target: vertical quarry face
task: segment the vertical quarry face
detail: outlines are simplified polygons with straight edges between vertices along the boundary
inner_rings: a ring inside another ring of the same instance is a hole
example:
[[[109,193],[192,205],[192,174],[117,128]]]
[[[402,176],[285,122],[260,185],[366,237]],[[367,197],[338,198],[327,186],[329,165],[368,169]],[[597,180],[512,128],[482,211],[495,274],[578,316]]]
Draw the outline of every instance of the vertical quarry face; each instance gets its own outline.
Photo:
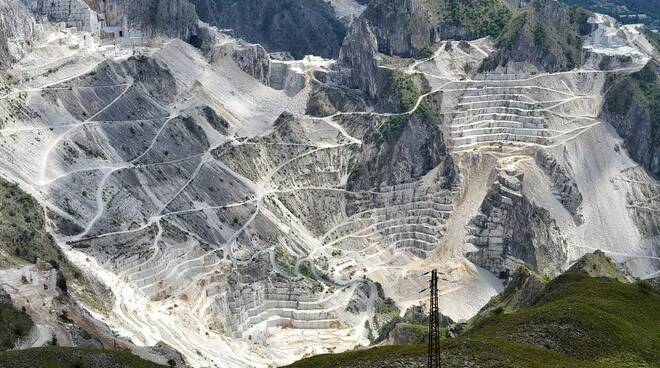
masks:
[[[201,19],[206,22],[219,28],[231,30],[235,35],[248,41],[262,44],[270,51],[276,52],[281,51],[289,52],[295,57],[299,59],[307,55],[316,55],[329,58],[336,57],[338,51],[346,31],[345,23],[341,22],[337,17],[344,17],[359,13],[359,10],[348,10],[347,7],[360,7],[350,1],[340,1],[333,4],[323,0],[292,0],[270,1],[248,0],[192,0]],[[335,10],[342,10],[342,14],[338,14]]]
[[[34,37],[35,28],[35,24],[28,10],[20,1],[4,0],[0,2],[0,68],[6,67],[19,59],[30,50],[31,44]]]
[[[379,340],[392,319],[421,301],[426,270],[438,268],[445,273],[439,310],[454,321],[469,319],[502,288],[502,279],[522,264],[549,276],[561,272],[582,255],[598,247],[638,277],[654,275],[660,270],[658,186],[652,156],[636,156],[634,142],[652,145],[635,134],[635,123],[653,130],[652,120],[634,121],[627,116],[651,116],[645,104],[621,110],[607,102],[609,88],[643,88],[653,53],[633,27],[616,28],[605,18],[589,17],[583,58],[567,71],[545,59],[516,63],[517,52],[481,36],[484,31],[461,19],[430,18],[431,26],[417,22],[417,15],[435,10],[424,1],[371,1],[362,14],[363,1],[318,2],[325,10],[339,9],[353,15],[337,61],[318,57],[295,58],[238,39],[219,29],[198,24],[181,1],[142,2],[140,10],[118,2],[76,2],[92,18],[64,15],[50,8],[47,18],[63,24],[35,23],[25,9],[0,0],[0,7],[28,15],[0,25],[12,62],[0,65],[0,174],[33,195],[46,210],[48,230],[73,264],[109,289],[114,296],[105,314],[95,313],[117,333],[138,345],[166,344],[177,350],[191,366],[263,367],[285,364],[305,355],[347,350]],[[260,2],[195,1],[201,19],[231,15],[248,6],[250,17],[264,15],[251,7]],[[374,12],[402,12],[399,6],[411,6],[411,19],[401,19],[394,31],[375,21]],[[292,8],[258,30],[281,30],[295,22],[299,2],[290,2]],[[512,16],[493,1],[475,1],[465,11]],[[314,43],[313,52],[332,56],[342,37],[328,34],[328,42]],[[16,50],[17,40],[31,38],[31,47]],[[247,25],[254,20],[237,17],[234,21]],[[157,2],[159,12],[146,11]]]

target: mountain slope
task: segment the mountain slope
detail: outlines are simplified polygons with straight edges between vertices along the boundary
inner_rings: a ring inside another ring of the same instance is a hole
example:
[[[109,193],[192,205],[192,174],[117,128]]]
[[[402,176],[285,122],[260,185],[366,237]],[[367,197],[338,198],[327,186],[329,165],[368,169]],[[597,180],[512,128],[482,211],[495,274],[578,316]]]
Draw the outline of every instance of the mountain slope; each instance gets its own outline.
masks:
[[[638,72],[627,75],[613,75],[609,81],[609,88],[603,108],[603,115],[615,128],[624,139],[625,145],[634,159],[641,163],[654,177],[660,177],[660,63],[654,60],[649,62],[643,69]]]
[[[5,368],[75,368],[82,367],[105,368],[150,368],[165,367],[165,365],[159,365],[142,359],[127,352],[115,350],[105,350],[78,348],[45,347],[47,348],[38,348],[16,351],[0,352],[0,367]]]
[[[511,313],[495,314],[457,338],[443,341],[441,347],[443,367],[462,367],[468,364],[483,367],[507,366],[514,367],[656,367],[660,357],[657,350],[660,339],[656,326],[660,323],[660,295],[651,289],[635,284],[628,284],[605,278],[593,278],[583,272],[568,272],[551,281],[544,289],[538,300],[530,306]],[[424,366],[426,346],[410,346],[383,347],[340,354],[314,357],[303,360],[288,367],[369,367]]]
[[[458,10],[493,19],[497,31],[507,23],[498,18],[536,9],[516,7],[513,1],[373,1],[383,18],[367,11],[353,23],[336,61],[313,57],[293,61],[202,23],[190,40],[187,17],[176,18],[183,1],[159,1],[175,32],[140,32],[142,25],[121,36],[120,32],[98,34],[44,21],[29,53],[3,71],[0,114],[0,174],[31,194],[44,209],[43,229],[82,275],[99,281],[113,296],[106,307],[84,302],[106,324],[99,330],[104,344],[172,346],[193,366],[262,367],[287,364],[308,354],[346,351],[384,337],[402,309],[419,304],[427,270],[438,267],[448,276],[441,283],[441,313],[454,321],[467,321],[503,288],[503,279],[522,266],[554,277],[596,245],[634,276],[653,277],[660,269],[658,182],[621,148],[622,139],[601,114],[610,75],[638,73],[652,56],[646,38],[636,27],[621,27],[598,15],[586,19],[592,32],[583,37],[581,62],[569,70],[548,74],[539,49],[532,50],[528,61],[487,70],[480,67],[501,48],[490,37],[472,39],[495,30],[478,28]],[[23,265],[9,253],[10,268],[1,271],[18,291],[59,302],[55,271],[45,263]],[[58,342],[68,338],[48,306],[30,305],[61,332]],[[503,302],[506,313],[529,301],[512,293]],[[258,6],[243,16],[272,19],[257,10],[265,3],[245,2],[235,6]],[[51,336],[42,329],[33,345],[42,346]],[[563,30],[549,24],[549,37],[558,37]],[[37,281],[23,284],[21,275],[32,273]],[[564,52],[560,38],[550,54]]]
[[[520,10],[509,22],[497,42],[498,51],[489,57],[481,68],[485,70],[492,70],[498,67],[510,67],[513,72],[523,64],[532,65],[544,71],[551,72],[570,70],[582,64],[582,48],[583,38],[593,30],[592,25],[587,22],[590,13],[580,8],[566,6],[557,1],[549,0],[535,0]]]

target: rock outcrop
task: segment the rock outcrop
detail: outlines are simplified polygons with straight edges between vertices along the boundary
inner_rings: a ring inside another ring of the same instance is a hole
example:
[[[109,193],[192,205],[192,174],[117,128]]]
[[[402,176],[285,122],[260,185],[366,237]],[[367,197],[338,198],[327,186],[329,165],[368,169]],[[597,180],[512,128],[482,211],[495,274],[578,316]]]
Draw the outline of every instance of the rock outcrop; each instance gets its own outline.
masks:
[[[345,25],[337,19],[333,8],[323,0],[295,0],[273,1],[247,0],[190,0],[194,4],[201,20],[222,29],[231,29],[235,35],[250,42],[260,43],[270,51],[288,51],[299,60],[306,55],[315,55],[329,58],[336,56],[346,31]]]
[[[340,51],[338,60],[339,66],[345,68],[344,73],[349,74],[346,83],[348,87],[363,90],[370,98],[374,99],[378,97],[380,90],[380,84],[381,72],[379,68],[380,58],[378,55],[378,43],[371,26],[368,20],[362,18],[355,22],[344,40]]]
[[[367,107],[365,96],[358,91],[340,86],[335,86],[324,84],[317,84],[310,96],[307,106],[306,113],[315,116],[329,116],[339,112],[364,111]]]
[[[203,25],[191,37],[182,18],[171,23],[186,41],[144,32],[149,48],[136,48],[106,40],[102,47],[89,41],[88,33],[62,27],[5,73],[17,82],[0,95],[0,174],[19,182],[47,208],[39,221],[53,236],[45,246],[60,247],[81,272],[102,278],[115,297],[106,318],[110,326],[143,346],[162,341],[180,351],[193,366],[263,367],[286,364],[300,356],[370,344],[396,330],[394,339],[414,341],[421,330],[395,323],[400,309],[418,304],[425,271],[434,266],[443,270],[441,312],[455,321],[466,320],[502,288],[502,280],[521,265],[555,276],[596,243],[638,276],[657,273],[657,182],[632,164],[614,131],[598,118],[607,71],[584,68],[564,73],[544,73],[530,63],[522,73],[479,73],[478,66],[494,50],[492,39],[435,42],[452,34],[470,38],[497,31],[498,22],[477,24],[485,15],[497,20],[503,3],[495,0],[385,2],[371,2],[388,16],[409,16],[407,8],[431,15],[430,28],[404,19],[370,19],[367,12],[354,22],[337,62],[312,56],[299,60],[229,36],[230,32]],[[17,197],[19,211],[1,207],[0,227],[29,238],[30,222],[22,220],[25,200]],[[247,1],[230,3],[241,9],[303,3]],[[529,304],[529,298],[514,293],[501,302],[512,308]],[[537,290],[536,280],[515,277],[510,282],[525,290]],[[595,43],[603,54],[622,50]],[[275,15],[276,27],[292,23]],[[645,53],[625,64],[637,67]],[[184,10],[172,1],[171,15]],[[256,12],[244,21],[267,16]],[[419,324],[418,313],[409,324]]]
[[[496,315],[504,313],[514,313],[523,308],[529,307],[535,304],[538,299],[542,296],[546,285],[549,279],[546,279],[525,267],[521,266],[513,273],[509,279],[505,290],[494,297],[469,321],[466,329],[474,328],[488,319]]]
[[[0,0],[0,69],[1,69],[20,59],[31,47],[31,43],[35,35],[35,23],[28,9],[20,1],[12,0]]]
[[[362,16],[371,23],[378,41],[378,48],[380,52],[390,55],[405,57],[415,57],[426,51],[435,43],[441,40],[451,39],[460,40],[469,40],[486,36],[497,36],[510,16],[511,10],[499,0],[479,0],[467,1],[441,0],[435,1],[413,0],[376,0],[370,2]]]
[[[566,242],[549,211],[532,203],[522,192],[524,173],[516,168],[506,168],[498,173],[497,177],[480,208],[480,213],[472,221],[469,231],[471,238],[470,242],[479,249],[469,256],[473,262],[505,277],[522,265],[530,267],[536,272],[553,275],[559,274],[567,259],[567,247]]]
[[[373,31],[377,39],[379,52],[387,54],[408,57],[414,56],[421,50],[429,46],[436,40],[435,27],[431,20],[433,9],[429,9],[426,5],[433,2],[394,0],[378,0],[371,2],[363,14],[364,19],[368,20],[373,26]]]
[[[631,157],[638,162],[654,177],[660,177],[660,62],[651,59],[641,71],[630,74],[613,75],[608,79],[607,92],[603,106],[602,118],[610,123],[624,139],[625,147]]]
[[[629,283],[630,281],[628,277],[624,275],[604,252],[598,250],[593,253],[587,254],[582,257],[569,268],[567,272],[581,273],[585,273],[592,277],[614,279],[623,283]]]
[[[553,193],[562,204],[574,217],[577,223],[583,221],[580,214],[580,208],[583,199],[572,173],[565,167],[558,163],[556,159],[543,150],[536,153],[536,160],[539,166],[543,169],[550,179],[553,185]]]
[[[135,28],[142,29],[150,33],[164,34],[173,37],[177,37],[188,41],[192,36],[197,34],[198,28],[198,17],[195,11],[195,7],[187,0],[143,0],[139,1],[127,0],[114,0],[123,8],[128,17],[128,21],[133,24]],[[101,2],[98,0],[93,0],[97,4]],[[102,1],[106,4],[106,0]]]
[[[455,185],[457,179],[453,161],[443,140],[443,133],[429,118],[420,114],[404,115],[381,119],[378,123],[377,129],[369,135],[358,162],[354,168],[348,180],[348,186],[350,190],[362,190],[382,186],[389,186],[410,183],[420,178],[435,168],[439,187],[448,189]]]
[[[488,58],[482,66],[482,70],[506,70],[510,72],[525,71],[536,69],[540,71],[554,72],[572,69],[582,64],[582,49],[583,37],[593,30],[594,26],[587,21],[591,13],[580,8],[570,7],[554,0],[534,0],[528,5],[522,8],[508,23],[499,37],[497,45],[499,50]]]

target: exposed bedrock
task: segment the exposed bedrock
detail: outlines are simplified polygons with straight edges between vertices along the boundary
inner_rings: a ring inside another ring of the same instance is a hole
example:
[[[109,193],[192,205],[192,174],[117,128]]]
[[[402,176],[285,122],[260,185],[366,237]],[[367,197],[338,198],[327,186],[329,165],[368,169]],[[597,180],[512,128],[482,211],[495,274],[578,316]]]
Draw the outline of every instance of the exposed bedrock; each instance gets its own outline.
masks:
[[[282,53],[268,53],[264,47],[258,44],[251,44],[239,39],[235,39],[213,28],[200,27],[198,42],[194,44],[204,53],[211,63],[216,63],[223,59],[231,60],[243,71],[265,85],[277,90],[283,91],[289,96],[294,96],[308,85],[308,74],[317,73],[324,76],[326,66],[334,63],[334,61],[312,56],[308,56],[301,60],[294,60],[287,54],[283,57]]]
[[[594,29],[595,25],[588,23],[588,19],[591,13],[580,8],[571,7],[557,1],[549,0],[535,0],[518,12],[508,23],[503,33],[499,36],[497,44],[498,50],[487,58],[482,66],[482,70],[505,70],[511,72],[515,72],[535,70],[553,72],[572,69],[582,64],[582,52],[583,38]]]
[[[567,260],[567,244],[549,211],[530,202],[522,192],[524,174],[519,168],[507,167],[498,172],[497,176],[481,206],[479,214],[473,218],[468,229],[469,241],[479,249],[468,256],[472,261],[493,272],[507,275],[513,272],[521,265],[527,265],[537,272],[553,275],[560,273]]]
[[[373,31],[378,43],[378,51],[390,55],[409,57],[415,56],[418,51],[431,45],[435,41],[435,28],[431,21],[431,13],[432,9],[428,9],[424,1],[387,0],[378,0],[370,2],[362,17],[373,25]]]
[[[345,82],[348,87],[364,91],[370,98],[374,99],[379,96],[380,88],[380,76],[381,70],[379,69],[380,59],[378,55],[378,41],[369,22],[363,17],[362,17],[354,23],[343,42],[338,59],[338,63],[341,75],[346,75],[347,79]]]
[[[300,59],[306,55],[316,55],[329,58],[336,56],[346,31],[344,24],[337,19],[334,10],[325,0],[295,0],[273,1],[247,0],[192,0],[191,3],[195,5],[197,13],[202,20],[221,29],[231,29],[235,35],[248,41],[261,44],[270,51],[289,51],[296,59]]]
[[[297,60],[233,38],[211,27],[202,29],[192,46],[179,40],[156,41],[140,56],[120,47],[113,62],[96,49],[65,49],[67,60],[12,69],[17,76],[37,75],[0,100],[2,171],[30,185],[46,206],[57,239],[82,271],[103,276],[117,297],[108,320],[119,332],[146,346],[162,340],[177,349],[195,366],[263,366],[285,364],[303,354],[325,352],[324,348],[349,349],[388,334],[400,308],[418,303],[421,274],[432,265],[445,267],[450,275],[441,311],[455,320],[469,317],[502,286],[496,278],[463,258],[467,241],[474,262],[496,273],[516,270],[522,263],[541,273],[555,274],[594,241],[606,244],[621,223],[631,244],[609,250],[645,262],[657,253],[637,248],[636,227],[650,247],[658,238],[656,181],[638,168],[612,178],[633,165],[622,150],[616,151],[612,130],[597,120],[605,73],[588,69],[555,74],[473,74],[492,49],[491,40],[443,42],[416,61],[380,54],[377,37],[366,18],[355,21],[339,62],[311,57]],[[404,49],[407,41],[400,39],[387,47]],[[583,214],[586,222],[579,226],[573,220]],[[612,206],[598,196],[613,196]],[[468,4],[500,4],[484,0]],[[436,33],[444,23],[434,21]]]
[[[0,69],[1,69],[18,60],[28,51],[35,35],[35,25],[34,20],[28,9],[20,1],[14,0],[0,0],[0,40]]]
[[[644,238],[652,238],[660,235],[660,218],[656,215],[660,209],[660,185],[654,180],[642,169],[638,167],[636,168],[631,168],[621,173],[620,179],[623,184],[627,184],[628,190],[626,194],[626,198],[628,203],[628,210],[632,213],[632,217],[640,232]]]
[[[239,68],[263,84],[269,85],[269,76],[271,67],[270,56],[266,50],[259,44],[251,44],[241,40],[232,38],[211,28],[205,27],[200,29],[198,42],[194,46],[198,47],[207,57],[212,63],[225,58],[233,60]]]
[[[362,90],[371,100],[378,101],[392,97],[400,89],[404,89],[403,85],[393,85],[392,80],[404,78],[414,80],[416,84],[427,83],[425,79],[417,75],[404,75],[389,68],[379,67],[383,62],[383,55],[379,49],[380,45],[379,41],[375,34],[376,28],[364,15],[352,25],[344,41],[339,55],[337,68],[338,76],[333,76],[342,84],[350,88]],[[386,104],[385,111],[392,111],[391,107]],[[398,108],[395,103],[394,111]]]
[[[346,112],[365,111],[367,107],[366,97],[359,90],[351,89],[342,86],[316,83],[308,101],[306,112],[308,115],[324,117],[332,115],[338,112]]]
[[[428,52],[429,48],[439,41],[448,39],[461,40],[471,40],[489,35],[495,37],[504,26],[511,15],[511,11],[503,2],[496,0],[453,1],[447,0],[426,1],[422,0],[376,0],[370,2],[367,8],[361,16],[372,25],[374,33],[377,39],[379,52],[389,55],[405,57],[416,57]]]
[[[660,178],[660,62],[651,59],[641,71],[630,74],[611,75],[607,81],[607,92],[603,106],[601,117],[614,126],[618,134],[624,138],[625,148],[633,159],[640,163],[653,176]]]
[[[544,171],[551,181],[553,193],[560,202],[573,216],[578,225],[583,221],[580,214],[580,207],[582,203],[582,195],[579,190],[577,184],[573,178],[573,173],[563,166],[553,157],[545,151],[539,150],[536,154],[536,162]]]
[[[534,305],[543,294],[544,289],[549,279],[532,271],[525,267],[519,267],[512,273],[505,290],[501,293],[494,297],[469,321],[468,328],[477,326],[493,316],[502,313],[514,313],[521,309]]]
[[[142,0],[138,1],[130,0],[77,0],[86,2],[92,9],[98,12],[106,12],[107,16],[118,14],[123,14],[131,27],[150,34],[163,34],[168,36],[180,38],[184,40],[189,40],[198,34],[199,28],[199,19],[195,11],[195,7],[187,0]]]
[[[365,144],[356,165],[351,172],[347,185],[349,190],[364,190],[381,186],[390,186],[412,182],[418,179],[433,169],[438,170],[439,176],[444,177],[442,187],[451,188],[456,182],[455,168],[439,126],[434,123],[436,118],[419,113],[412,113],[379,118],[376,127],[365,137]]]

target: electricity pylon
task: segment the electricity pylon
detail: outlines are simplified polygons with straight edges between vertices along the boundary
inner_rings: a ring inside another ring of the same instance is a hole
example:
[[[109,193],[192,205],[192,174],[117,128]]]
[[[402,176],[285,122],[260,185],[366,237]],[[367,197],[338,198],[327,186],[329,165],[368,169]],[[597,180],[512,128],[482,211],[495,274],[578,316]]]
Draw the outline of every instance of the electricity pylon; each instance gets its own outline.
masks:
[[[427,353],[427,358],[428,368],[437,368],[441,367],[440,356],[440,318],[438,306],[438,270],[432,270],[430,284],[429,288],[430,292],[429,328],[428,346]]]

